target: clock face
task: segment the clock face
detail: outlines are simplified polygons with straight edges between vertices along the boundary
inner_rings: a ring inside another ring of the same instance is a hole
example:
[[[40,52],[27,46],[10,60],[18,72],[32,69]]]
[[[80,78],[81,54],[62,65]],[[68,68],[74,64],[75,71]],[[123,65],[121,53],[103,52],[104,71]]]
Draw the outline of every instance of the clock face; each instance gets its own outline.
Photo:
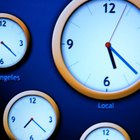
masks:
[[[100,99],[115,99],[123,97],[133,93],[134,92],[139,89],[140,81],[139,83],[140,75],[140,54],[139,56],[140,48],[139,46],[140,42],[139,35],[140,37],[140,11],[138,7],[132,3],[127,1],[119,0],[95,0],[91,1],[85,0],[75,0],[77,1],[72,1],[70,5],[66,8],[60,16],[56,25],[53,36],[53,52],[54,60],[59,71],[67,82],[73,87],[81,93],[87,96]]]
[[[13,15],[1,13],[0,16],[0,51],[0,69],[4,68],[8,68],[13,66],[17,64],[25,55],[28,49],[30,34],[29,36],[29,32],[26,26],[21,20],[14,16]]]
[[[11,139],[15,139],[34,140],[40,140],[47,139],[52,135],[55,130],[58,123],[59,113],[58,109],[54,101],[48,96],[44,93],[37,91],[26,91],[19,94],[12,99],[7,106],[5,110],[4,117],[4,126],[6,131],[8,135]]]
[[[130,140],[130,138],[126,131],[121,127],[113,123],[103,122],[104,123],[99,123],[92,126],[85,131],[81,137],[80,140],[95,140],[93,139],[98,140]]]
[[[112,128],[104,127],[106,128],[102,128],[95,130],[95,131],[90,133],[87,137],[86,140],[92,140],[93,138],[96,139],[102,140],[105,139],[103,140],[109,139],[114,140],[118,139],[119,140],[125,140],[124,136],[117,130],[116,130]],[[111,131],[111,135],[110,133]]]

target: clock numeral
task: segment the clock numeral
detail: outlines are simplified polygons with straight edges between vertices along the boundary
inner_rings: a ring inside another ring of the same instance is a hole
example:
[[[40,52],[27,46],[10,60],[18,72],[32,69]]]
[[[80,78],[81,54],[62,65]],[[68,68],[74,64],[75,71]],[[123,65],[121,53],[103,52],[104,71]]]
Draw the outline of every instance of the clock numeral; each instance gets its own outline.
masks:
[[[4,64],[4,62],[2,58],[0,60],[0,64]]]
[[[18,41],[20,42],[19,45],[19,46],[23,46],[23,40]]]
[[[49,116],[49,120],[50,118],[49,123],[52,123],[53,119],[52,121],[52,116]]]
[[[31,134],[30,139],[30,140],[34,140],[33,136]]]
[[[0,21],[0,27],[3,26],[1,27],[6,27],[6,22],[7,21],[4,20]]]
[[[107,79],[109,79],[108,75],[106,78],[105,76],[104,82],[103,80],[104,86],[109,86],[110,85],[110,81]]]
[[[73,43],[74,44],[72,39],[68,39],[67,42],[68,47],[69,45],[68,49],[71,49],[73,47]]]
[[[36,104],[36,98],[34,97],[32,98],[30,98],[30,103],[32,104]]]
[[[102,6],[105,7],[105,13],[115,13],[115,9],[114,11],[115,8],[115,4],[113,3],[107,4],[109,3],[106,3]],[[112,7],[109,9],[108,11],[108,7]]]
[[[106,129],[104,130],[103,131],[103,135],[109,136],[110,131],[108,130],[110,129]]]
[[[16,119],[15,120],[15,116],[12,116],[11,119],[13,123],[14,123]]]

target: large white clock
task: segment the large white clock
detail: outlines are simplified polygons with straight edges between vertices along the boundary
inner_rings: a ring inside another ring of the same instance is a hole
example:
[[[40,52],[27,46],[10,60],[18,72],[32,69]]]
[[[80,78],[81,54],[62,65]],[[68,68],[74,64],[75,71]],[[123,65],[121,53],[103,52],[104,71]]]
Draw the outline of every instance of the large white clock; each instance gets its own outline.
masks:
[[[74,0],[67,6],[60,16],[57,22],[54,30],[52,43],[53,47],[53,55],[55,63],[59,71],[66,81],[75,89],[81,93],[85,95],[93,98],[110,100],[111,99],[116,99],[124,97],[129,95],[133,93],[139,89],[140,85],[139,79],[140,79],[140,37],[140,2],[136,0],[131,0],[127,1],[121,0]]]

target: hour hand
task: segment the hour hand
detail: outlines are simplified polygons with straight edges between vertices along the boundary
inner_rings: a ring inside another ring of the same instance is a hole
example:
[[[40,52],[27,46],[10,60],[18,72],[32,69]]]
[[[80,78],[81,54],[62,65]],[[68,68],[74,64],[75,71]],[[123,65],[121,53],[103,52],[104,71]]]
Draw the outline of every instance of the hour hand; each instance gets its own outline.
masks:
[[[32,117],[24,126],[25,129],[30,123],[33,119]]]
[[[104,45],[107,47],[110,58],[113,68],[114,69],[118,68],[117,67],[113,56],[112,52],[110,48],[111,44],[108,42]]]

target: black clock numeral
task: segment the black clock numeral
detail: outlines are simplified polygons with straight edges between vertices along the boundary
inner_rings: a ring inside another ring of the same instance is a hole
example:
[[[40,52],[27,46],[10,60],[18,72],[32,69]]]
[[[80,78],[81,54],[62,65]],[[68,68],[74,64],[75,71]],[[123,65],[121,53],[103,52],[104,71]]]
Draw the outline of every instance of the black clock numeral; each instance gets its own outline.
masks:
[[[2,57],[0,60],[0,64],[4,64],[4,61]]]
[[[49,115],[49,120],[50,118],[49,123],[52,123],[53,120],[51,115],[50,117]]]
[[[105,7],[105,13],[115,13],[115,4],[113,3],[107,4],[109,3],[106,3],[102,6]],[[110,8],[110,9],[109,10],[109,8]]]
[[[104,129],[103,131],[103,135],[109,136],[110,131],[108,130],[110,129]]]
[[[107,79],[109,79],[108,75],[106,78],[105,76],[104,82],[103,80],[104,86],[109,86],[110,85],[110,81]]]
[[[30,140],[34,140],[33,136],[31,134],[30,139]]]
[[[34,97],[32,98],[30,98],[30,103],[32,104],[36,104],[36,98]]]
[[[74,44],[72,39],[68,39],[67,42],[68,47],[69,45],[68,49],[71,49],[73,47],[73,43]]]
[[[6,22],[7,21],[4,20],[0,21],[0,27],[6,27]]]
[[[19,42],[19,46],[23,46],[23,40],[20,40]]]
[[[14,123],[16,119],[15,120],[15,116],[12,116],[11,119],[13,123]]]

